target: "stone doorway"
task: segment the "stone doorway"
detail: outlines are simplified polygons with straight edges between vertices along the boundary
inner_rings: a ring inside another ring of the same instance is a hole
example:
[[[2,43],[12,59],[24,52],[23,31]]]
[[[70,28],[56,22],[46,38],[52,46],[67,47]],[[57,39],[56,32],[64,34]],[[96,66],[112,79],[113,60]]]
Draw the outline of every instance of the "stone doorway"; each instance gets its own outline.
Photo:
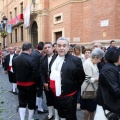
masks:
[[[58,32],[55,32],[55,40],[56,42],[58,38],[61,37],[62,37],[62,31]]]

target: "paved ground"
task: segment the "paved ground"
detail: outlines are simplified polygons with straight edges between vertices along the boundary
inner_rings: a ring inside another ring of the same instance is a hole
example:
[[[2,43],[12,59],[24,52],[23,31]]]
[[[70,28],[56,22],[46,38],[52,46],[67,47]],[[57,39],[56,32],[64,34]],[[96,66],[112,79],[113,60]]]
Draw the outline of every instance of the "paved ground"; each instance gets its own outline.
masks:
[[[0,64],[0,120],[20,120],[19,115],[19,114],[16,110],[16,109],[18,105],[18,96],[13,94],[10,92],[8,92],[12,90],[12,84],[10,84],[8,80],[8,76],[6,74],[5,75],[2,67]],[[36,113],[35,112],[34,118],[36,118],[40,120],[44,120],[44,118],[48,115],[46,114],[39,114],[39,115]],[[83,111],[78,111],[77,114],[78,120],[82,120],[83,118]],[[47,108],[47,107],[45,103],[45,97],[44,95],[44,99],[43,106],[46,110]],[[26,120],[27,120],[27,113],[26,115]]]

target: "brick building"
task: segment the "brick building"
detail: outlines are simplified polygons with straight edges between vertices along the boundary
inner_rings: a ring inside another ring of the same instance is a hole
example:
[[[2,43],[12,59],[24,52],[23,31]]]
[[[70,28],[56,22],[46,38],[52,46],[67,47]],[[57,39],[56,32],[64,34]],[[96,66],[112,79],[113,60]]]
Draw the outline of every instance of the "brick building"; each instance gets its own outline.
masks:
[[[50,41],[54,43],[58,37],[63,36],[67,37],[71,43],[84,45],[86,46],[94,44],[94,42],[102,42],[105,46],[109,45],[110,40],[114,39],[119,46],[120,43],[120,0],[4,0],[0,2],[1,15],[0,17],[1,21],[4,14],[8,19],[8,23],[12,23],[12,34],[7,34],[9,35],[5,38],[6,40],[5,46],[21,46],[23,42],[27,41],[31,42],[34,46],[40,41]],[[30,20],[30,27],[26,29],[24,29],[24,20],[23,18],[25,9],[30,3],[31,5]],[[2,44],[2,38],[0,38],[1,42]]]

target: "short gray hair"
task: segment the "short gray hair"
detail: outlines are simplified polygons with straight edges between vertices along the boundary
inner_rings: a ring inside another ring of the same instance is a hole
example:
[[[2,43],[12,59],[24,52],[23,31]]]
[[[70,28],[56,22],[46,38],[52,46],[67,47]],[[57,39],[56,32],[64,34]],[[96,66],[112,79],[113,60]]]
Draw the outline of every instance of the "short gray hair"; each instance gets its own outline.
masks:
[[[94,51],[91,52],[91,57],[94,58],[100,58],[104,57],[104,51],[100,48],[96,48],[92,50]]]
[[[61,40],[67,41],[69,45],[69,41],[68,38],[63,37],[59,37],[56,42],[58,45],[58,41]]]
[[[98,42],[93,45],[96,46],[97,46],[101,48],[102,46],[103,45],[99,42]]]

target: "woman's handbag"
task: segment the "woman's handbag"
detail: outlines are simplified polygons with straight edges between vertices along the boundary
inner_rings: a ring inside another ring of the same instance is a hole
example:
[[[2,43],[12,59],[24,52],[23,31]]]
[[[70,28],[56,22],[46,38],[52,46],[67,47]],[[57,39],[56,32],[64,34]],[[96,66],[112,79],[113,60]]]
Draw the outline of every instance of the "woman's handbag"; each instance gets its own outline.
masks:
[[[104,111],[104,115],[106,116],[107,120],[120,120],[120,114],[112,112],[105,113],[107,112],[105,112],[106,108],[105,110],[105,105],[103,97],[101,90],[100,89],[101,98],[103,106],[102,107]]]
[[[97,93],[93,84],[92,83],[88,83],[88,84],[82,94],[82,98],[85,99],[96,99],[97,95]],[[87,91],[87,89],[89,85],[92,85],[93,89],[93,91]]]

